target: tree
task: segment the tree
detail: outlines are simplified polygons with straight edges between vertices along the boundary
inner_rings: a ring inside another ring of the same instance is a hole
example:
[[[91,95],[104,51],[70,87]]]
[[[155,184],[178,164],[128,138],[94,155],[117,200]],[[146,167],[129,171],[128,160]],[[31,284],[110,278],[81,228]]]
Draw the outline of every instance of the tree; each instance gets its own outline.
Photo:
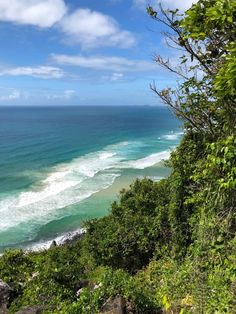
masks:
[[[166,11],[160,6],[160,11],[155,11],[152,7],[148,6],[147,11],[153,19],[167,26],[168,30],[165,34],[168,45],[180,50],[183,54],[180,58],[180,65],[177,67],[173,67],[168,60],[164,60],[161,56],[156,56],[155,61],[168,70],[180,76],[182,82],[177,90],[173,90],[169,88],[162,90],[158,90],[154,83],[150,88],[161,98],[163,102],[172,108],[178,116],[184,120],[186,128],[196,131],[200,131],[215,136],[224,129],[227,133],[231,134],[235,132],[236,118],[236,99],[235,95],[236,89],[236,23],[235,19],[236,1],[224,0],[200,0],[187,11],[185,15],[180,14],[178,10],[170,10]]]
[[[202,206],[209,215],[209,211],[217,212],[221,216],[231,213],[231,220],[230,225],[235,225],[236,193],[236,137],[236,57],[236,1],[222,0],[200,0],[183,15],[177,10],[163,10],[162,6],[157,12],[150,5],[147,9],[150,16],[156,21],[165,25],[168,30],[165,34],[169,46],[179,49],[183,54],[180,58],[179,66],[173,67],[168,60],[164,60],[161,56],[156,56],[155,61],[168,70],[176,74],[181,78],[181,82],[176,90],[169,88],[160,91],[153,83],[150,88],[184,121],[188,139],[184,144],[186,149],[188,144],[198,148],[198,154],[188,172],[188,185],[189,195],[183,203]],[[179,156],[178,150],[172,157],[172,167],[179,170],[180,162],[176,163],[177,160],[185,159],[185,164],[188,164],[187,157]],[[187,189],[186,185],[181,189]]]

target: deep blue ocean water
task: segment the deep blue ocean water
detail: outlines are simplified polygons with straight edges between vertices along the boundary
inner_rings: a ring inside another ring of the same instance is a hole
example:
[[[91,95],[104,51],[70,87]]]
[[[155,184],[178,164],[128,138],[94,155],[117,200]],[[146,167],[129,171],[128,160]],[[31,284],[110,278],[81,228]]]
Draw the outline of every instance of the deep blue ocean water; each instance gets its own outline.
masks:
[[[166,175],[169,171],[163,166],[162,159],[167,159],[171,150],[177,145],[181,137],[180,123],[166,107],[121,107],[95,107],[0,107],[0,250],[6,247],[25,246],[50,240],[64,233],[78,229],[85,219],[106,215],[112,200],[116,198],[121,187],[129,184],[137,177],[149,176],[156,180]]]

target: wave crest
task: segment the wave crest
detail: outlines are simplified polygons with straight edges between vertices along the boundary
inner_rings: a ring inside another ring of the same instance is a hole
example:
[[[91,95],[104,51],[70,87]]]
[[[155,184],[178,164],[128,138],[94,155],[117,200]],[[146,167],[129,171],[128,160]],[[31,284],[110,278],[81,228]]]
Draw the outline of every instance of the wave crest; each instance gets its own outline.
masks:
[[[5,232],[10,229],[13,229],[20,225],[27,226],[27,232],[30,234],[35,227],[66,216],[71,214],[66,208],[71,205],[76,204],[90,197],[95,193],[107,188],[113,184],[116,178],[120,176],[124,170],[129,168],[138,169],[144,169],[152,166],[164,159],[168,159],[170,155],[170,151],[164,151],[153,154],[137,160],[131,158],[146,145],[141,142],[123,142],[113,145],[107,146],[102,150],[79,157],[67,163],[60,164],[52,168],[46,177],[30,188],[30,190],[21,192],[13,196],[9,196],[0,201],[0,231]]]

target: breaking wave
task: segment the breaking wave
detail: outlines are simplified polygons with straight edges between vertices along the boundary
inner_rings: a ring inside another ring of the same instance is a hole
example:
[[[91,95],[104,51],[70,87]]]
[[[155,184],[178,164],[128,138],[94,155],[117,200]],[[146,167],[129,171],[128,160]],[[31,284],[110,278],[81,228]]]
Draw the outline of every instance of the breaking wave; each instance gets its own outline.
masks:
[[[0,231],[5,232],[18,226],[23,226],[28,229],[28,233],[36,227],[34,226],[45,224],[56,219],[58,219],[71,214],[66,208],[71,205],[76,204],[88,198],[94,194],[111,186],[117,177],[121,175],[123,170],[131,168],[136,169],[144,169],[152,166],[164,159],[168,159],[170,155],[170,151],[165,150],[139,159],[132,159],[136,154],[133,152],[140,150],[145,144],[141,142],[124,142],[114,145],[109,145],[102,150],[79,157],[67,163],[60,164],[50,169],[50,170],[44,179],[40,180],[28,190],[20,192],[14,195],[5,197],[0,201]]]
[[[162,138],[169,141],[178,141],[181,137],[183,134],[183,132],[175,132],[171,131],[170,133],[163,136]]]

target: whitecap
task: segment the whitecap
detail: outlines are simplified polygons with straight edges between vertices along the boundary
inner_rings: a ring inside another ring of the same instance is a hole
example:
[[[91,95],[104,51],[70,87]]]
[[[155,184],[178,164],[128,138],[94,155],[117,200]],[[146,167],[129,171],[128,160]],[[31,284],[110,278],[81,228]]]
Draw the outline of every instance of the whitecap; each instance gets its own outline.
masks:
[[[122,142],[117,144],[107,146],[102,150],[76,158],[67,163],[60,164],[52,168],[45,178],[38,181],[36,185],[30,187],[30,189],[11,196],[4,197],[0,202],[0,231],[3,232],[18,226],[27,227],[27,232],[30,234],[40,226],[56,219],[60,219],[71,214],[68,210],[67,207],[78,203],[90,197],[94,194],[111,186],[124,169],[130,168],[139,169],[144,169],[152,166],[163,160],[169,159],[170,151],[164,151],[153,154],[137,160],[130,160],[133,155],[132,151],[139,151],[146,144],[142,142]]]
[[[163,160],[165,160],[169,159],[170,155],[170,151],[163,151],[161,152],[152,154],[146,157],[142,158],[138,160],[134,160],[129,162],[128,165],[133,168],[138,169],[144,169],[155,165]]]
[[[112,169],[118,165],[121,160],[117,155],[115,151],[108,151],[109,147],[102,151],[88,154],[73,160],[67,164],[62,164],[54,167],[45,179],[40,181],[37,185],[31,187],[30,191],[24,191],[11,197],[7,197],[0,201],[0,230],[3,231],[23,223],[47,223],[54,219],[66,215],[59,210],[88,198],[95,193],[112,185],[114,181],[120,174]],[[117,148],[114,145],[113,149]]]
[[[163,139],[171,141],[179,140],[180,138],[183,134],[183,132],[175,132],[171,131],[169,134],[163,135]]]

